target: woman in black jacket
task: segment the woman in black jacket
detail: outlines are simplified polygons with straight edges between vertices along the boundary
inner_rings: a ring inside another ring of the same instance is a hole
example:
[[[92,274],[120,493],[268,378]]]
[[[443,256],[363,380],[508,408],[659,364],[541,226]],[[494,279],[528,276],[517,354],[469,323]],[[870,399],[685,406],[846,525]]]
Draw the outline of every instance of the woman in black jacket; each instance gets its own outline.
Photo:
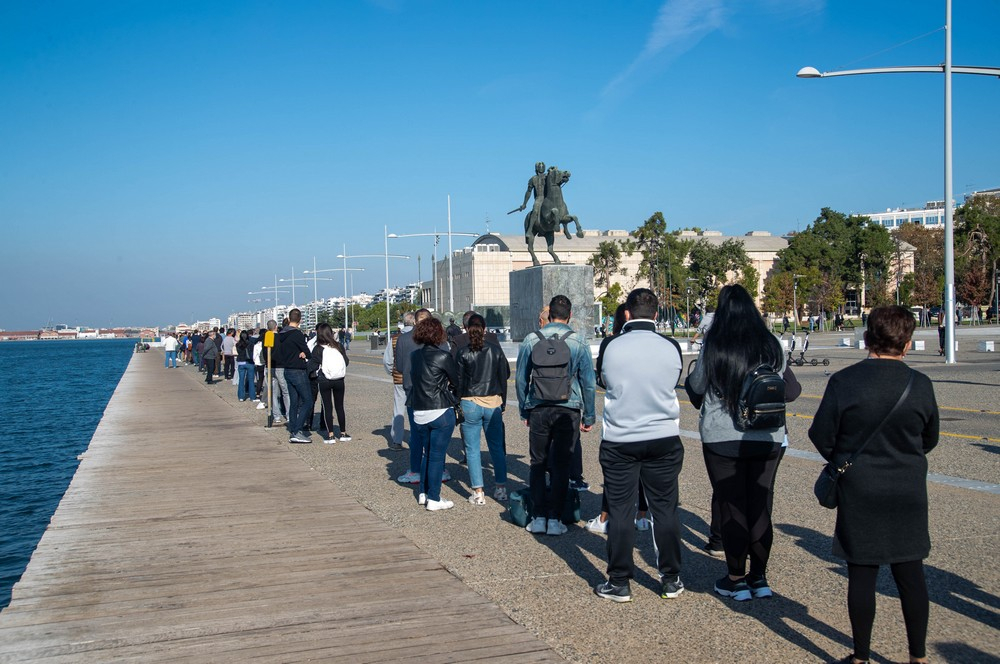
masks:
[[[939,432],[939,416],[932,383],[926,376],[909,368],[903,361],[916,323],[912,315],[905,307],[891,306],[875,308],[868,317],[868,328],[864,336],[869,358],[832,375],[809,431],[810,438],[822,457],[840,466],[864,445],[856,460],[838,481],[838,509],[833,544],[833,554],[848,561],[848,608],[855,649],[843,662],[858,664],[868,661],[875,606],[876,579],[880,565],[889,564],[900,595],[911,663],[927,662],[925,646],[930,605],[922,565],[930,550],[928,514],[926,453],[937,445]],[[892,410],[909,384],[911,390],[896,411]],[[871,433],[891,412],[891,418],[869,439]]]
[[[491,458],[495,477],[494,500],[506,501],[508,497],[506,486],[507,475],[506,464],[505,432],[502,419],[506,404],[507,384],[510,373],[509,364],[501,348],[485,341],[485,320],[480,314],[473,314],[466,323],[469,340],[468,345],[460,348],[456,355],[459,380],[458,391],[465,420],[461,426],[472,492],[468,501],[474,505],[485,505],[484,486],[481,455],[480,430],[484,433]]]
[[[413,339],[420,347],[412,352],[410,373],[412,385],[406,404],[413,412],[413,424],[411,434],[411,445],[417,446],[421,459],[419,504],[426,504],[426,510],[433,511],[449,509],[454,506],[453,501],[441,499],[440,492],[444,470],[445,454],[456,423],[454,407],[460,403],[456,395],[458,379],[456,363],[449,352],[440,348],[446,339],[445,330],[439,321],[430,316],[417,324],[413,332]]]

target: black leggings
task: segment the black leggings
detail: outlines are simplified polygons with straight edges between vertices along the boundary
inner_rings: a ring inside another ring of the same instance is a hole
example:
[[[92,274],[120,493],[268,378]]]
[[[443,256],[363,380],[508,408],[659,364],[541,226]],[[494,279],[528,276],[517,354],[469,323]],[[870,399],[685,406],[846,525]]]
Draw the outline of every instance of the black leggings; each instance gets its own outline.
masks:
[[[926,657],[926,638],[929,616],[929,602],[922,560],[906,562],[891,564],[890,568],[899,593],[907,636],[909,655],[914,658]],[[875,565],[860,565],[848,563],[848,609],[852,629],[855,659],[867,661],[870,656],[870,642],[876,607],[876,583],[879,567]]]
[[[780,448],[760,457],[726,457],[709,450],[712,445],[702,445],[706,466],[713,490],[713,500],[717,500],[720,510],[720,524],[728,571],[731,576],[742,577],[746,574],[746,561],[750,559],[750,574],[765,575],[773,538],[773,529],[771,519],[771,498],[772,484],[780,458]]]
[[[328,435],[332,435],[333,430],[332,413],[335,407],[341,435],[346,434],[346,419],[344,405],[345,384],[344,379],[338,379],[329,382],[324,380],[319,381],[319,390],[323,405],[323,415],[325,427]]]

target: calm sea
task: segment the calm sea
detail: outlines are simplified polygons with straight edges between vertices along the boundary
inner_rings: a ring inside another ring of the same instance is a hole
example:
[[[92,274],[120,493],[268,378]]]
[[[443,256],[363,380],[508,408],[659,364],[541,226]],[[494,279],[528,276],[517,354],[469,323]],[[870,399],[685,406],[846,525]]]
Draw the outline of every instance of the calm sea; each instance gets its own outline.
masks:
[[[131,357],[135,340],[92,340],[17,342],[0,342],[0,368],[4,388],[0,398],[0,519],[0,609],[9,605],[12,586],[19,580],[36,546],[78,466],[77,456],[86,450],[101,417]]]

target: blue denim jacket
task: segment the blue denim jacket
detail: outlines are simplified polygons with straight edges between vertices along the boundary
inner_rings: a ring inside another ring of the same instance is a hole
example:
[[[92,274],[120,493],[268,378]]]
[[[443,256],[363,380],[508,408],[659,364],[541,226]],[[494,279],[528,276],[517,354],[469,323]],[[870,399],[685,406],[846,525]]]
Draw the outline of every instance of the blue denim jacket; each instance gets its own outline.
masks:
[[[578,334],[573,334],[565,340],[571,351],[570,375],[575,378],[571,381],[571,394],[569,400],[556,405],[583,411],[582,425],[592,425],[596,422],[595,407],[596,383],[590,348]],[[534,390],[530,383],[531,364],[530,359],[532,349],[539,338],[531,332],[520,345],[516,366],[516,386],[521,419],[528,419],[528,411],[539,405],[553,403],[537,400],[534,396]],[[573,328],[563,323],[551,322],[540,330],[543,336],[550,337],[563,334]]]

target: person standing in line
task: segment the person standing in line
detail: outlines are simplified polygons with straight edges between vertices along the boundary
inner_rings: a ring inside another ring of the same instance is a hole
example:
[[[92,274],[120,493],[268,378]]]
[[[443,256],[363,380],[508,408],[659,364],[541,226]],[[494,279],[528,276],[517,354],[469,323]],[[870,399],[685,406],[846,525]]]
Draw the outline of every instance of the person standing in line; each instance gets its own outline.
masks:
[[[880,565],[889,565],[898,590],[906,630],[910,663],[925,663],[929,605],[923,562],[931,548],[928,522],[927,455],[939,442],[940,417],[931,380],[903,363],[916,323],[907,308],[896,305],[873,308],[864,337],[868,358],[832,375],[808,433],[818,452],[828,461],[840,466],[862,449],[837,484],[838,505],[832,553],[848,563],[848,611],[853,637],[853,653],[842,661],[846,664],[863,664],[869,660],[871,637],[876,608],[876,581]],[[884,422],[872,436],[873,428]]]
[[[266,408],[266,403],[262,407],[263,402],[261,398],[264,385],[265,365],[264,345],[266,330],[264,327],[254,333],[256,334],[251,338],[252,349],[251,356],[254,367],[254,401],[257,405],[258,410]]]
[[[217,369],[217,377],[222,378],[223,376],[223,371],[224,361],[222,347],[225,335],[225,328],[217,327],[216,329],[215,342],[218,352],[218,356],[216,364]]]
[[[633,553],[635,538],[634,518],[640,485],[644,489],[650,514],[661,585],[660,596],[666,599],[677,598],[685,589],[680,577],[681,561],[680,522],[677,515],[679,474],[683,463],[684,449],[680,437],[680,406],[675,389],[683,368],[682,353],[676,341],[662,336],[656,332],[658,300],[652,290],[641,288],[633,291],[627,296],[625,314],[627,320],[621,333],[602,343],[597,363],[601,368],[600,379],[606,390],[599,457],[603,472],[608,508],[607,572],[608,580],[594,588],[597,596],[617,602],[631,602],[630,579],[634,576]]]
[[[177,368],[177,356],[178,340],[172,333],[168,333],[163,340],[163,344],[165,355],[165,368]]]
[[[203,372],[204,368],[201,356],[202,351],[204,347],[203,344],[206,335],[202,335],[199,330],[195,330],[191,338],[191,347],[193,359],[193,363],[196,367],[199,373]]]
[[[413,386],[411,372],[413,353],[419,348],[412,331],[398,337],[394,359],[394,370],[402,375],[402,385],[406,400],[406,410],[411,432],[409,448],[409,467],[406,473],[397,477],[397,481],[404,484],[419,484],[421,480],[421,469],[424,465],[424,460],[426,443],[415,442],[414,438],[415,426],[413,409],[408,405]],[[423,321],[432,317],[431,312],[425,307],[414,312],[415,325],[419,325]],[[441,481],[449,482],[451,478],[447,469],[444,469]],[[441,344],[441,350],[448,350],[448,345],[446,341]],[[390,444],[390,449],[394,449]]]
[[[486,341],[486,325],[483,317],[474,313],[464,321],[467,343],[457,350],[458,390],[464,417],[461,427],[472,492],[468,502],[474,505],[485,505],[480,436],[482,431],[485,436],[494,471],[495,487],[493,499],[502,502],[508,499],[507,487],[505,432],[502,420],[506,405],[507,383],[510,373],[509,363],[499,345]]]
[[[235,345],[237,368],[237,398],[242,402],[252,398],[255,394],[254,379],[254,367],[249,333],[245,330],[240,332],[239,339]]]
[[[943,306],[938,313],[938,331],[939,347],[938,356],[945,356],[946,325],[946,319]]]
[[[420,490],[417,504],[425,504],[428,511],[446,510],[454,506],[452,501],[441,498],[440,491],[443,480],[445,455],[456,423],[455,407],[460,402],[456,395],[458,379],[456,364],[446,346],[447,336],[441,323],[432,317],[428,317],[417,323],[412,336],[419,347],[412,353],[410,370],[411,386],[407,402],[413,413],[411,436],[411,447],[418,446],[424,451],[420,475]]]
[[[406,336],[408,341],[402,346],[405,352],[412,352],[412,347],[407,351],[412,340],[409,336],[416,321],[414,312],[407,311],[403,313],[402,319],[403,327],[397,335],[392,336],[383,355],[383,366],[387,374],[392,375],[393,385],[393,416],[390,428],[390,436],[389,449],[397,451],[402,449],[402,444],[404,433],[404,424],[407,417],[405,402],[406,402],[406,394],[403,385],[403,375],[397,368],[396,361],[397,347],[400,341]],[[408,359],[403,364],[408,365]]]
[[[700,412],[699,428],[707,471],[712,485],[714,500],[718,501],[721,519],[720,523],[728,574],[715,582],[715,591],[722,596],[740,601],[773,596],[765,575],[773,539],[773,531],[768,499],[780,457],[785,428],[740,430],[734,424],[744,378],[761,364],[768,364],[779,374],[785,370],[785,358],[777,338],[769,331],[747,290],[738,284],[726,286],[720,291],[714,321],[707,333],[695,367],[688,380],[689,387],[704,398]],[[749,575],[746,569],[748,556],[750,561]]]
[[[222,340],[221,350],[223,355],[224,363],[224,376],[226,380],[232,380],[235,373],[236,341],[236,330],[230,327],[226,332],[225,336]]]
[[[579,432],[590,432],[596,420],[595,413],[596,384],[589,346],[574,333],[564,339],[570,350],[570,358],[568,367],[570,390],[568,399],[560,401],[547,401],[537,397],[537,388],[532,379],[532,351],[541,336],[547,339],[557,336],[561,338],[574,330],[569,325],[572,314],[572,304],[565,295],[557,295],[549,302],[549,322],[540,330],[527,336],[520,346],[516,368],[516,385],[521,419],[529,429],[530,477],[529,483],[534,512],[525,529],[534,534],[562,535],[568,530],[559,518],[569,487],[569,474],[575,446],[579,445]],[[551,502],[547,496],[545,475],[551,471]]]
[[[206,372],[206,383],[210,385],[214,383],[212,380],[219,354],[218,347],[215,342],[216,331],[210,331],[204,341],[202,351],[202,359]]]
[[[326,436],[324,443],[333,444],[338,441],[349,442],[352,438],[346,428],[346,417],[344,405],[345,389],[345,378],[349,361],[343,348],[338,342],[331,326],[326,323],[320,323],[317,327],[317,344],[313,354],[313,360],[318,366],[317,377],[320,396],[322,403],[322,414]],[[336,412],[340,434],[338,438],[333,429],[333,411]]]
[[[290,420],[291,404],[289,390],[285,378],[280,349],[280,345],[282,337],[280,333],[287,325],[287,319],[282,320],[284,324],[279,330],[277,321],[272,319],[267,322],[268,331],[274,332],[274,345],[271,349],[271,361],[273,373],[272,386],[272,412],[274,424],[281,424]]]
[[[281,341],[279,345],[284,377],[288,390],[290,405],[287,425],[290,443],[312,443],[311,435],[303,430],[308,412],[311,393],[307,369],[307,362],[309,355],[309,349],[304,335],[300,329],[301,313],[297,307],[289,311],[288,317],[289,325],[280,332]]]

